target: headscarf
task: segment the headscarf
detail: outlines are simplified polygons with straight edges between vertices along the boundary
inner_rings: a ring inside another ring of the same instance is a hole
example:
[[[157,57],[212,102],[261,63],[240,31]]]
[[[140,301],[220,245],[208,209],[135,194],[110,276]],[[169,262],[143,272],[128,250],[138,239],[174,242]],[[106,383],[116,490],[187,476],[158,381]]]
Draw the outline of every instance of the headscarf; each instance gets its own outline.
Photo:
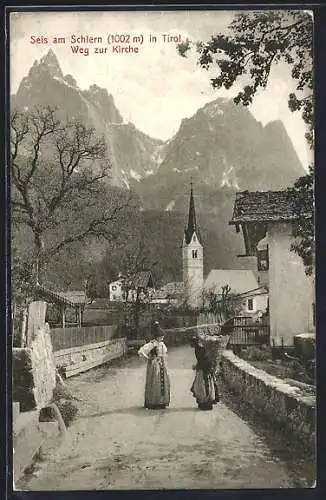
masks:
[[[156,339],[163,337],[164,337],[164,331],[161,329],[158,321],[154,321],[152,331],[153,338]]]

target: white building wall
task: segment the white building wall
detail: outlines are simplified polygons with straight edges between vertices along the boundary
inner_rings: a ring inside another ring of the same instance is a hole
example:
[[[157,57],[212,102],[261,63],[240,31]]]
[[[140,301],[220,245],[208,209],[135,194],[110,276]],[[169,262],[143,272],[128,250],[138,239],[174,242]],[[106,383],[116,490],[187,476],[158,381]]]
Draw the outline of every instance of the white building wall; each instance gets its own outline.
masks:
[[[183,279],[185,290],[185,299],[190,308],[197,308],[202,306],[203,298],[203,286],[204,282],[203,273],[203,248],[195,234],[194,234],[192,239],[188,245],[183,241]]]
[[[294,335],[313,331],[313,310],[312,303],[314,302],[313,287],[310,278],[306,276],[302,259],[294,252],[290,252],[291,240],[291,225],[287,223],[275,223],[269,225],[268,229],[269,253],[269,297],[271,340],[277,345],[281,345],[283,337],[284,345],[292,345]]]

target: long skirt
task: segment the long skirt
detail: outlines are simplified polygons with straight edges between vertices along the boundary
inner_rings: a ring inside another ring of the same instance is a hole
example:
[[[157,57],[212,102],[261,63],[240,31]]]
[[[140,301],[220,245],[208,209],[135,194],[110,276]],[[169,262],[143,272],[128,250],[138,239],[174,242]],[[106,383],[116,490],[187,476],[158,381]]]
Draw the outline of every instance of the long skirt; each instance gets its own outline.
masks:
[[[148,360],[146,376],[145,395],[145,401],[144,406],[147,408],[164,408],[170,405],[170,383],[169,378],[165,364],[163,360],[154,359],[149,361]]]
[[[211,373],[201,370],[197,370],[195,378],[191,388],[191,392],[196,400],[198,407],[203,410],[211,410],[214,404],[216,404],[219,400],[219,394],[215,375]]]

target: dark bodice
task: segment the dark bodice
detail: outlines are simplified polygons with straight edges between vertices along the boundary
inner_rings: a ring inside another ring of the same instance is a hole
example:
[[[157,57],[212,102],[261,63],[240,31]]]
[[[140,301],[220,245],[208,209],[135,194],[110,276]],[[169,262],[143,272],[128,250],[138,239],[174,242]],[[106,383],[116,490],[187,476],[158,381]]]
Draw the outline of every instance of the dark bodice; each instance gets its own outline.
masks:
[[[198,368],[207,371],[210,369],[210,363],[205,348],[197,345],[195,347],[195,354],[197,361]]]

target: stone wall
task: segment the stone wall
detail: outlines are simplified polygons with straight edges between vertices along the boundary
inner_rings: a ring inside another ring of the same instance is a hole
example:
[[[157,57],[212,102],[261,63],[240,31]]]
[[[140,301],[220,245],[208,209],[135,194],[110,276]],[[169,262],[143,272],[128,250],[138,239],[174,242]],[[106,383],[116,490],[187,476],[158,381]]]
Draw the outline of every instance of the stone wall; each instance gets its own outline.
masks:
[[[302,393],[300,388],[288,385],[280,379],[254,367],[245,361],[234,355],[233,351],[224,351],[222,358],[222,375],[226,383],[232,391],[239,395],[245,402],[256,409],[259,414],[270,420],[271,423],[284,428],[291,432],[310,447],[314,448],[315,444],[315,417],[316,397]]]
[[[45,323],[43,327],[33,331],[33,335],[27,348],[13,348],[13,401],[19,402],[21,411],[29,411],[39,409],[48,404],[51,399],[56,382],[56,372],[55,363],[49,331],[49,326]]]

